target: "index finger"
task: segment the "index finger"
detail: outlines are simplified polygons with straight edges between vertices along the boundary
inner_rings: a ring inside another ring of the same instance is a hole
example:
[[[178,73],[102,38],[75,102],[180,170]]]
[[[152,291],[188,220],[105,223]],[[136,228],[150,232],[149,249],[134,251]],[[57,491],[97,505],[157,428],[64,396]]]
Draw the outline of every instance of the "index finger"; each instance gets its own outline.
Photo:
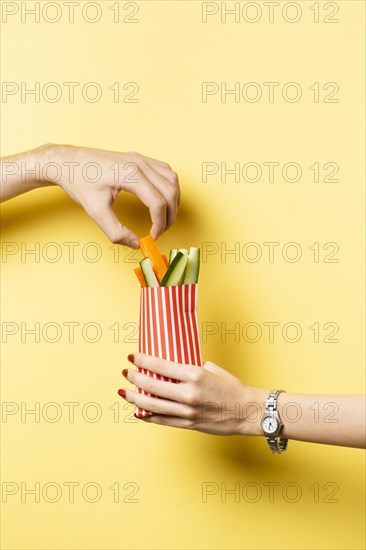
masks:
[[[167,206],[164,198],[158,190],[148,180],[140,170],[137,173],[138,182],[127,179],[123,181],[122,189],[136,195],[149,210],[152,223],[151,233],[154,239],[155,239],[165,231],[167,222],[166,215]]]
[[[135,353],[133,356],[133,364],[138,367],[169,378],[173,378],[182,382],[187,382],[191,380],[192,371],[195,372],[199,367],[187,364],[180,364],[170,361],[154,357],[140,353]]]

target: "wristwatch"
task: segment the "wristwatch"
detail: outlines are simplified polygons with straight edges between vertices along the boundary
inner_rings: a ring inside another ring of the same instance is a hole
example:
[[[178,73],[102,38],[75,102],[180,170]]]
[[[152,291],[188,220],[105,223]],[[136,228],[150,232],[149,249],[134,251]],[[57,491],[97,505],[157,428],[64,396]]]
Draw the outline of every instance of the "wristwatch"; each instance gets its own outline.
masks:
[[[281,453],[285,451],[287,447],[288,439],[279,436],[283,426],[277,411],[277,399],[279,394],[285,390],[272,390],[269,395],[265,403],[265,411],[261,421],[262,428],[270,448],[273,453]]]

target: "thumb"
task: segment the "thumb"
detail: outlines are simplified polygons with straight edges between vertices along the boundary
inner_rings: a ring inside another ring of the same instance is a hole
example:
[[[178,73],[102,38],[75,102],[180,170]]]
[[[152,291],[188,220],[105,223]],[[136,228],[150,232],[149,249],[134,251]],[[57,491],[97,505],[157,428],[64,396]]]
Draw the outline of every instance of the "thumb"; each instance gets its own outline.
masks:
[[[121,224],[110,205],[106,205],[93,211],[87,211],[91,218],[95,221],[108,237],[112,243],[119,244],[123,244],[131,247],[137,249],[139,248],[138,237],[129,229]]]

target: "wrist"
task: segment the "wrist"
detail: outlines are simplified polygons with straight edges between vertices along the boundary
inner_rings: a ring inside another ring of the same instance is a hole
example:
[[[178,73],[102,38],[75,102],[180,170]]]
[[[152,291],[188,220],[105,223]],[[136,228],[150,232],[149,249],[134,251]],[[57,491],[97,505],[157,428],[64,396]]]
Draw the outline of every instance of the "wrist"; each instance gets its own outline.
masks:
[[[263,432],[261,422],[265,409],[265,402],[269,394],[269,390],[245,386],[242,410],[243,412],[243,419],[240,428],[240,435],[249,435],[258,436],[263,435]]]
[[[46,144],[26,152],[15,157],[14,160],[18,167],[17,173],[19,177],[22,190],[20,191],[25,192],[36,188],[53,185],[57,182],[49,181],[47,168],[49,164],[54,162],[53,150],[54,146]]]
[[[45,144],[27,153],[29,155],[28,159],[29,165],[37,167],[36,172],[37,174],[36,187],[41,187],[58,184],[57,177],[59,170],[60,172],[57,151],[58,146],[53,144]]]
[[[55,144],[47,144],[39,148],[39,153],[42,176],[42,185],[57,185],[67,192],[70,184],[74,182],[75,176],[75,167],[79,166],[76,153],[81,148],[77,148],[71,145]]]
[[[58,182],[49,179],[51,170],[47,171],[47,165],[51,163],[55,164],[55,157],[54,152],[57,147],[47,144],[26,152],[5,157],[1,161],[1,202],[37,188],[56,184]],[[57,164],[53,171],[57,170]]]

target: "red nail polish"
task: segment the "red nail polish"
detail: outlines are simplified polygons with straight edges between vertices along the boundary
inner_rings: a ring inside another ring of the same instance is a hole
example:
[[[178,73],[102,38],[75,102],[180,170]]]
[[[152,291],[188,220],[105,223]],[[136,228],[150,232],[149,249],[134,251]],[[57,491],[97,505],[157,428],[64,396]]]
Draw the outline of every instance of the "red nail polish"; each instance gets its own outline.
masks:
[[[128,362],[129,361],[132,363],[134,363],[134,354],[129,354],[127,358],[128,358]]]
[[[118,393],[121,397],[126,398],[126,390],[122,389],[120,389],[119,388]]]
[[[123,369],[122,371],[122,375],[127,378],[128,369]]]

